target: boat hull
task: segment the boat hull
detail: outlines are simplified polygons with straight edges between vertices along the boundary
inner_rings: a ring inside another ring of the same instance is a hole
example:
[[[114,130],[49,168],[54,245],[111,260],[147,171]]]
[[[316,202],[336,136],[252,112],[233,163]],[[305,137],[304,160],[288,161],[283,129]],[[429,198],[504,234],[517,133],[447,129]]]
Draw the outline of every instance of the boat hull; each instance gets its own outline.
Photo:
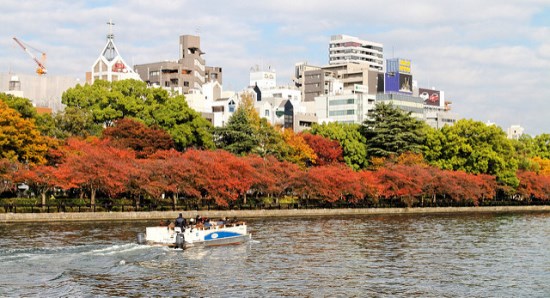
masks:
[[[203,226],[193,226],[185,228],[183,231],[178,228],[173,229],[165,226],[147,227],[145,235],[145,243],[153,245],[161,245],[179,247],[206,246],[214,246],[238,244],[245,242],[251,238],[247,231],[247,227],[245,223],[227,224],[226,225],[205,227]]]

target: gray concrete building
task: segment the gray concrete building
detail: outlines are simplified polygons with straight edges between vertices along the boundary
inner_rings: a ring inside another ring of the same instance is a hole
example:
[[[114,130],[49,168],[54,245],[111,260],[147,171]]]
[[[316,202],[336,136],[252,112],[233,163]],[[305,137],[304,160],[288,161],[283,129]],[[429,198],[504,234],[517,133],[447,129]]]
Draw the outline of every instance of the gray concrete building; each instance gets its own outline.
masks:
[[[210,81],[216,81],[222,84],[222,68],[206,66],[204,57],[202,57],[205,53],[200,46],[200,37],[191,35],[183,35],[179,37],[179,56],[177,61],[163,61],[137,65],[133,66],[135,70],[143,80],[150,86],[158,86],[175,90],[183,94],[188,93],[190,89],[202,90],[202,85]]]
[[[35,107],[42,108],[48,108],[54,113],[65,109],[61,102],[62,94],[70,88],[72,88],[81,83],[79,79],[77,78],[65,76],[53,76],[51,75],[39,76],[35,74],[20,74],[0,73],[0,92],[10,94],[19,97],[23,97],[29,99]]]

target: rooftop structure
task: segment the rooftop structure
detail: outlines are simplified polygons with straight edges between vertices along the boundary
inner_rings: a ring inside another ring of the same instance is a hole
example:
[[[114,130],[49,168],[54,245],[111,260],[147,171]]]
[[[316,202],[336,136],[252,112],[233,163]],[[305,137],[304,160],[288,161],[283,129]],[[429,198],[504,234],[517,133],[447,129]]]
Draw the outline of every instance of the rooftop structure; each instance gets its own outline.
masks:
[[[100,55],[93,64],[91,72],[87,76],[87,82],[92,83],[96,80],[117,81],[127,79],[133,79],[140,80],[139,75],[133,71],[133,70],[124,60],[121,56],[114,42],[114,35],[112,31],[113,22],[109,21],[107,24],[109,25],[109,33],[107,36],[107,42]]]

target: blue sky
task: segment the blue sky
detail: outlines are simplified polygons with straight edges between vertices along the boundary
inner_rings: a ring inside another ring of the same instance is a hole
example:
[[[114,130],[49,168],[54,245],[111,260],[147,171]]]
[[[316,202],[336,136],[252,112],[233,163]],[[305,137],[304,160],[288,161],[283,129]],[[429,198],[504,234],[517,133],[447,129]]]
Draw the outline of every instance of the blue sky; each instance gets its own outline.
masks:
[[[178,59],[178,35],[199,33],[207,65],[223,67],[224,89],[239,91],[248,84],[249,68],[257,64],[276,68],[279,84],[289,84],[295,63],[305,61],[314,65],[328,64],[328,44],[331,35],[346,34],[384,44],[385,58],[398,57],[412,60],[413,77],[421,87],[433,87],[445,91],[446,98],[453,102],[453,111],[463,117],[485,122],[491,121],[505,129],[513,124],[522,125],[531,136],[550,132],[550,0],[465,0],[461,1],[431,0],[404,1],[398,0],[280,1],[179,1],[173,0],[141,1],[20,1],[4,0],[0,22],[0,72],[33,73],[34,64],[11,38],[15,36],[48,54],[47,67],[51,75],[67,75],[83,79],[104,46],[108,20],[113,18],[117,46],[128,63],[135,64]]]

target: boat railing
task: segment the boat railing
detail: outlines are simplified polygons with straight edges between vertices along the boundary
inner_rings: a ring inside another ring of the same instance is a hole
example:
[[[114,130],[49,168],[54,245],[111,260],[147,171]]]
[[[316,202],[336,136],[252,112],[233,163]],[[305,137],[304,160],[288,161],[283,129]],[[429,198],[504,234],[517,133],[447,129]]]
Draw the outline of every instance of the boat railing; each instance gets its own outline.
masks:
[[[238,221],[240,222],[235,222],[219,224],[214,224],[206,225],[200,223],[190,227],[200,230],[211,230],[213,229],[218,230],[222,228],[229,227],[234,227],[246,225],[247,224],[243,221]]]

